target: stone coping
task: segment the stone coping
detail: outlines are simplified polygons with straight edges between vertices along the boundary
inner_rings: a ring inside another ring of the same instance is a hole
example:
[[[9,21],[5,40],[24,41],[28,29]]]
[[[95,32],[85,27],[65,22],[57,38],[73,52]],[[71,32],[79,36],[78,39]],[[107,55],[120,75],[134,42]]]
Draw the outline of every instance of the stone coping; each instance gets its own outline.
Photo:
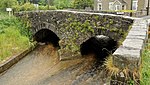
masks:
[[[141,62],[142,52],[143,49],[146,41],[147,41],[148,37],[148,25],[149,27],[147,20],[141,19],[135,19],[135,20],[130,31],[129,32],[126,38],[123,42],[121,46],[113,53],[113,64],[117,67],[121,69],[123,69],[127,68],[131,71],[135,70],[136,68],[137,70],[140,69]]]
[[[38,10],[36,11],[23,11],[18,13],[20,14],[27,13],[38,12],[36,13],[41,12],[68,12],[73,13],[77,14],[75,13],[84,14],[88,14],[93,15],[93,14],[105,16],[119,17],[129,19],[135,20],[133,19],[141,19],[139,18],[133,17],[122,15],[111,14],[105,13],[100,13],[88,12],[80,11],[66,10]]]
[[[23,58],[35,48],[37,46],[34,47],[32,46],[28,48],[19,54],[12,57],[4,62],[0,64],[0,74],[7,70],[12,66],[22,59]]]

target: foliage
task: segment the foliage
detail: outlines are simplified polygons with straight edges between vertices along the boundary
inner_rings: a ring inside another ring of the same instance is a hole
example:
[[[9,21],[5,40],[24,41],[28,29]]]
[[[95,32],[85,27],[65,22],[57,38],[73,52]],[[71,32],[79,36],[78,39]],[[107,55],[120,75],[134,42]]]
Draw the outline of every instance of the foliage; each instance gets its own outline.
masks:
[[[55,5],[58,9],[71,8],[73,7],[73,0],[54,0],[54,7]]]
[[[0,52],[1,50],[0,57],[0,61],[4,60],[5,58],[16,54],[20,52],[19,51],[23,50],[23,49],[28,47],[29,41],[30,40],[26,37],[21,35],[19,31],[20,30],[17,30],[15,26],[13,27],[9,27],[6,29],[5,29],[3,34],[0,34]]]
[[[40,0],[39,4],[41,1],[43,4],[44,5],[48,5],[48,4],[52,6],[54,5],[54,0]],[[41,3],[41,5],[42,5],[42,4]]]
[[[22,5],[30,1],[34,1],[32,0],[17,0],[20,5]]]
[[[84,8],[89,7],[93,8],[94,0],[74,0],[73,5],[74,8],[79,9],[86,9]]]
[[[42,10],[48,10],[48,6],[39,6],[39,8],[37,9]]]
[[[48,9],[48,5],[44,6],[39,6],[39,10],[51,10],[55,10],[58,9],[54,6],[49,6],[49,9]]]
[[[21,10],[21,6],[19,5],[16,5],[12,6],[13,11],[15,12],[19,12]]]
[[[80,37],[81,36],[86,36],[90,33],[94,33],[94,30],[91,25],[91,21],[89,20],[85,20],[81,22],[81,21],[77,19],[74,15],[68,14],[70,15],[67,15],[71,17],[67,18],[65,23],[61,23],[60,25],[60,29],[62,32],[66,32],[67,31],[71,32],[71,36],[70,34],[67,38],[68,41],[64,41],[67,43],[66,48],[68,50],[70,50],[74,52],[77,51],[75,52],[79,52],[79,45],[78,45],[80,41],[78,40]],[[65,26],[66,29],[64,29]]]
[[[29,32],[25,27],[22,22],[21,22],[16,18],[12,16],[10,17],[7,16],[9,15],[1,13],[0,16],[0,63],[3,59],[4,60],[9,57],[15,55],[19,53],[25,49],[29,47],[29,37],[28,39],[29,35],[28,36]]]
[[[0,3],[0,9],[4,11],[6,8],[11,8],[13,6],[18,4],[17,0],[1,0]]]
[[[45,6],[46,4],[45,0],[41,0],[37,3],[40,5]]]
[[[142,69],[141,76],[142,74],[141,84],[139,85],[149,85],[150,83],[149,79],[150,81],[150,41],[148,44],[148,48],[147,46],[143,53],[142,60]]]
[[[29,3],[25,3],[25,4],[21,6],[21,11],[29,11],[36,10],[36,7],[32,4],[28,2]]]
[[[22,5],[17,5],[19,4],[12,6],[14,12],[25,11],[31,11],[36,10],[36,8],[33,4],[28,2],[29,3],[26,3]]]

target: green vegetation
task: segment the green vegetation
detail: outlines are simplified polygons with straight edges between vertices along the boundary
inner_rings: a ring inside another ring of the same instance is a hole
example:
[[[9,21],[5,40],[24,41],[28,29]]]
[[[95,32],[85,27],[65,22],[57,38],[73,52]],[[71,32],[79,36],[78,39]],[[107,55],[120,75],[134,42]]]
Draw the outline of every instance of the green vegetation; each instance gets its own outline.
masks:
[[[81,36],[85,35],[89,32],[94,33],[94,29],[91,27],[90,22],[89,20],[84,20],[86,21],[82,23],[76,19],[75,18],[68,18],[68,22],[64,23],[66,24],[62,23],[61,25],[62,29],[61,27],[62,31],[64,31],[65,32],[69,30],[70,31],[71,31],[73,36],[72,37],[68,36],[69,42],[68,41],[66,49],[70,50],[71,49],[73,51],[78,51],[79,49],[79,47],[77,43],[74,42],[78,42],[77,41],[80,35]],[[66,27],[66,29],[62,28],[65,27]],[[71,16],[73,17],[73,15]]]
[[[73,0],[54,0],[54,6],[55,6],[59,9],[72,8],[73,6]]]
[[[0,3],[0,10],[1,10],[5,11],[7,7],[8,8],[9,6],[9,8],[14,6],[17,5],[18,5],[18,4],[17,0],[1,0]]]
[[[140,85],[149,85],[150,83],[150,39],[148,45],[143,52],[142,61],[142,69],[141,76],[142,74],[141,83]]]
[[[37,0],[30,0],[32,1],[28,0],[1,0],[0,3],[0,9],[1,11],[5,11],[7,7],[8,8],[12,8],[13,10],[13,12],[26,11],[30,11],[39,9],[40,10],[48,10],[63,9],[67,9],[69,8],[74,9],[72,8],[79,9],[85,9],[87,7],[93,8],[94,1],[92,0],[41,0],[35,1]],[[37,8],[33,5],[36,3],[37,5],[37,3],[39,4],[39,8]]]
[[[81,9],[85,9],[85,7],[89,7],[93,8],[94,0],[49,0],[50,4],[49,2],[49,5],[57,7],[57,9],[63,9],[70,8]],[[47,3],[43,0],[40,0],[39,4],[42,5],[48,5],[48,0]]]
[[[74,0],[73,4],[74,6],[73,7],[77,9],[86,9],[84,8],[89,7],[93,8],[94,0]]]
[[[26,3],[21,6],[20,7],[20,11],[29,11],[36,10],[36,7],[32,4],[28,2]]]
[[[0,15],[0,62],[1,62],[6,59],[10,57],[19,53],[27,48],[28,48],[30,43],[29,44],[30,31],[28,30],[26,25],[25,25],[21,22],[16,17],[12,16],[10,17],[6,14],[1,12]]]
[[[37,9],[36,8],[34,5],[28,2],[23,4],[19,4],[17,0],[1,0],[0,3],[0,11],[1,11],[5,12],[6,8],[12,8],[14,12],[23,11],[29,11]]]
[[[47,9],[51,10],[55,10],[58,9],[54,6],[49,6],[49,8],[47,4],[46,6],[41,5],[41,7],[40,5],[38,9],[41,10],[49,10]]]

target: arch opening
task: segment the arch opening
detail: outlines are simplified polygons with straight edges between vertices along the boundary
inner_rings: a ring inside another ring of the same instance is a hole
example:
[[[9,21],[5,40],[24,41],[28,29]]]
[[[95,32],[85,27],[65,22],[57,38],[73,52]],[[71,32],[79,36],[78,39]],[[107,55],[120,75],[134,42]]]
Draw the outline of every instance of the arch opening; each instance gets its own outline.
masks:
[[[59,38],[55,33],[48,29],[42,29],[40,30],[33,35],[33,40],[39,43],[42,43],[48,45],[49,44],[53,44],[54,47],[61,47],[59,45],[59,41],[60,39]]]
[[[86,41],[81,44],[80,47],[80,51],[82,56],[91,54],[95,54],[94,55],[97,61],[103,62],[105,59],[105,58],[109,56],[109,54],[111,54],[117,49],[118,45],[117,41],[114,40],[107,36],[101,35],[97,35],[99,36],[92,37]]]

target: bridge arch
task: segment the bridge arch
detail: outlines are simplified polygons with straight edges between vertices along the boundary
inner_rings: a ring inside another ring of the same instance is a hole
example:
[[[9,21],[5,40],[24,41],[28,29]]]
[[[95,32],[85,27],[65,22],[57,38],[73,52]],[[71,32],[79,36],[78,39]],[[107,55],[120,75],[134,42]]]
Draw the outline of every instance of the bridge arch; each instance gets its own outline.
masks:
[[[39,43],[40,43],[51,44],[49,43],[53,44],[54,47],[59,47],[59,42],[60,38],[58,37],[56,33],[55,33],[49,29],[44,28],[39,30],[34,34],[33,35],[33,40]]]
[[[94,55],[97,60],[104,61],[106,57],[110,54],[111,54],[116,50],[118,45],[117,43],[118,42],[113,39],[107,36],[102,35],[98,35],[93,37],[92,37],[87,40],[80,45],[80,52],[82,56],[84,55],[93,54],[94,54]]]

